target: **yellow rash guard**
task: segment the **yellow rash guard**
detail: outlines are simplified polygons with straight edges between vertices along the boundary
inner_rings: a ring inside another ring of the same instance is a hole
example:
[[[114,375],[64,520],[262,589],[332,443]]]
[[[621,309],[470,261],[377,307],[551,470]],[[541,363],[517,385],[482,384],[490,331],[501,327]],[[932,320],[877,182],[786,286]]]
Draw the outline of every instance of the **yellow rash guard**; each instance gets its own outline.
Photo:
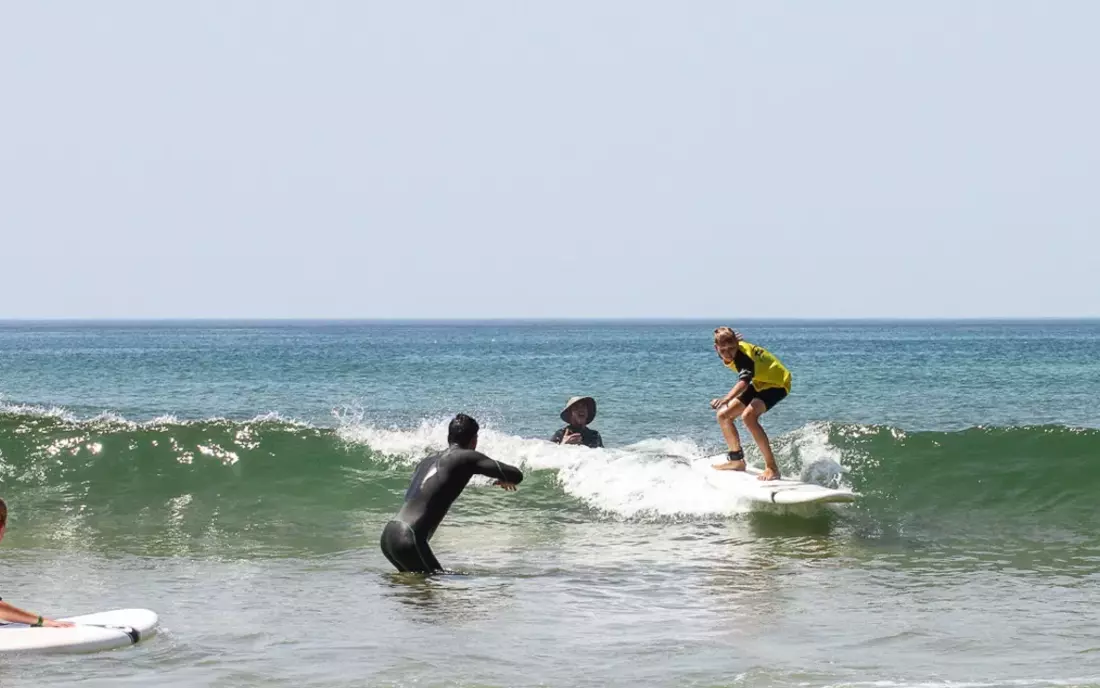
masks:
[[[744,341],[740,341],[733,361],[727,364],[728,368],[738,373],[740,379],[750,383],[756,391],[761,391],[772,388],[783,388],[788,394],[791,389],[791,373],[775,356],[763,348]]]

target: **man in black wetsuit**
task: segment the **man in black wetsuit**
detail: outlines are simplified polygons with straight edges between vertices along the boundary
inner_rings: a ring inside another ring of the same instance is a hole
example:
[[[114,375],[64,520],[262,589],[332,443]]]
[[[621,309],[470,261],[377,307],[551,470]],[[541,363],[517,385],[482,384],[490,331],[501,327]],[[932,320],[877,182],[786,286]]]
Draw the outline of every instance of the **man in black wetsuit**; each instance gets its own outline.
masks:
[[[449,448],[442,453],[427,457],[417,465],[405,497],[406,501],[394,519],[387,524],[382,532],[380,545],[384,555],[400,572],[434,573],[444,571],[427,544],[453,502],[463,490],[472,476],[478,474],[498,479],[494,484],[512,492],[523,479],[522,471],[512,466],[501,463],[475,450],[479,428],[476,420],[464,414],[459,414],[450,423],[448,433]]]

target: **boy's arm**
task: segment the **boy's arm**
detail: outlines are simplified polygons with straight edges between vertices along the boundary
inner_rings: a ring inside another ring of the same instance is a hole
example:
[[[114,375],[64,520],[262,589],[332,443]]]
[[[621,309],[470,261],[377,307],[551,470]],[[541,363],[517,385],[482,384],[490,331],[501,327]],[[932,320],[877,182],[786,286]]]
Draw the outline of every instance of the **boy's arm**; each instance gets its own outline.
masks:
[[[749,386],[749,382],[743,379],[738,381],[728,394],[722,397],[718,406],[725,405],[738,398]]]
[[[724,405],[739,397],[748,387],[751,383],[754,377],[755,369],[755,362],[749,357],[739,352],[735,360],[739,370],[738,381],[728,394],[718,400],[716,407]]]
[[[9,622],[22,623],[34,626],[59,627],[69,627],[75,625],[71,622],[61,621],[57,621],[33,614],[12,605],[6,602],[0,601],[0,618]]]

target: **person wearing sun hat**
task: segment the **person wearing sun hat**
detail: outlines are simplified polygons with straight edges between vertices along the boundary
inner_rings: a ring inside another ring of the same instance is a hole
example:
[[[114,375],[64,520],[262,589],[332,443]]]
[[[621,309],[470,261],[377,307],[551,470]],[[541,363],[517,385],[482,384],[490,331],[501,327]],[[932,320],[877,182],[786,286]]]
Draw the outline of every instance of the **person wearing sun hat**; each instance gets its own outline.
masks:
[[[602,437],[599,432],[587,426],[595,419],[597,409],[595,400],[591,397],[570,397],[559,417],[568,424],[556,432],[550,440],[558,444],[579,444],[592,448],[598,448],[603,447]]]

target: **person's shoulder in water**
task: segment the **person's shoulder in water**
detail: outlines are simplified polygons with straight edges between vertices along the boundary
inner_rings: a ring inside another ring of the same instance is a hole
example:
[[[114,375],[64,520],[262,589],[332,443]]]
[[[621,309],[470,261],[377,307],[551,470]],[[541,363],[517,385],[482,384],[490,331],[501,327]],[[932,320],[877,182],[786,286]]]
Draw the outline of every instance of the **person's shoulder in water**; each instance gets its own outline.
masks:
[[[568,424],[559,430],[551,437],[551,441],[557,444],[578,444],[593,448],[603,447],[602,437],[598,431],[587,426],[595,419],[597,409],[595,400],[591,397],[571,397],[559,416]]]

